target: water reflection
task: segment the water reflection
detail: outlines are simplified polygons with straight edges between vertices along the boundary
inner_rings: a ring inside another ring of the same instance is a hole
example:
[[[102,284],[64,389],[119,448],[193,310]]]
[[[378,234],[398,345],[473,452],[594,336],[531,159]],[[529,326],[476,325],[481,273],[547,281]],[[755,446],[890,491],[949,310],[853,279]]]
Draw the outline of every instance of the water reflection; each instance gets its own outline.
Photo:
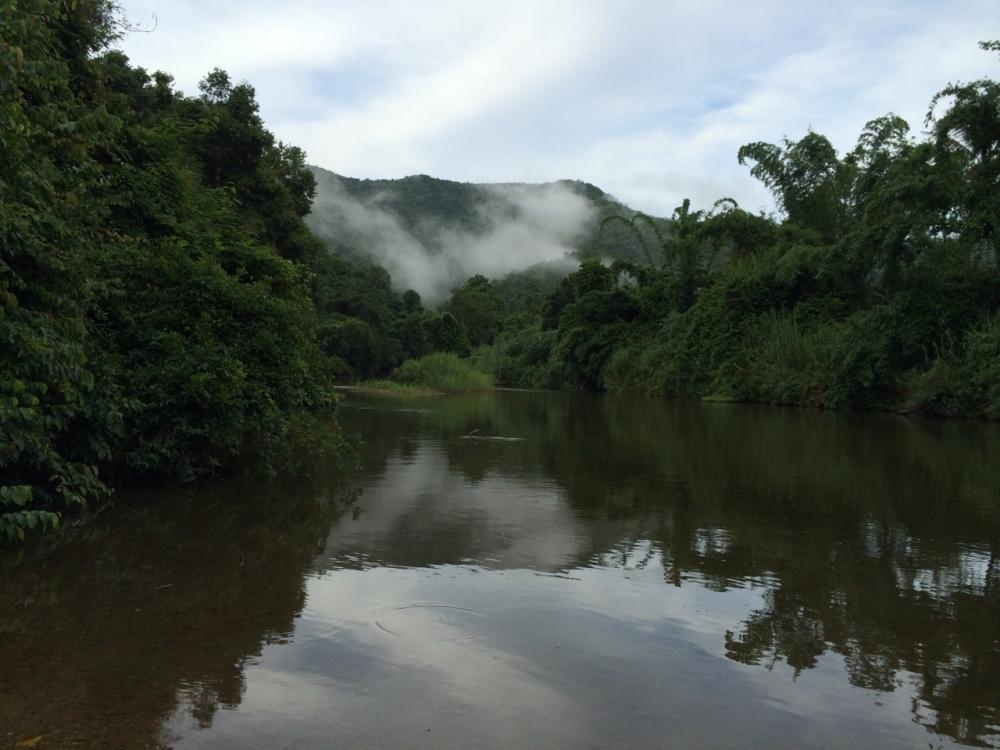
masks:
[[[996,427],[770,409],[547,394],[505,394],[498,398],[450,399],[428,412],[402,412],[379,419],[406,421],[403,444],[373,442],[369,452],[371,530],[362,537],[349,527],[333,531],[334,549],[364,548],[369,564],[411,565],[474,560],[489,567],[560,571],[591,567],[658,568],[670,586],[690,582],[719,593],[749,586],[764,592],[760,604],[735,622],[715,624],[728,659],[752,666],[789,665],[792,678],[818,665],[825,654],[838,654],[850,685],[882,693],[912,686],[911,716],[933,732],[970,745],[995,745],[1000,717],[1000,543],[1000,439]],[[402,536],[421,549],[433,538],[433,551],[401,558]],[[471,433],[520,438],[519,442],[487,443],[463,439]],[[359,409],[359,426],[370,418]]]
[[[125,497],[85,528],[72,530],[55,547],[31,550],[24,561],[10,560],[0,568],[0,665],[0,746],[133,748],[162,747],[161,724],[182,702],[198,727],[210,728],[219,709],[239,707],[246,687],[243,671],[268,645],[288,643],[305,600],[304,575],[349,497],[300,486],[262,488],[228,484],[195,491],[158,491]]]
[[[261,497],[259,488],[225,488],[121,506],[77,538],[1,574],[0,663],[13,665],[0,681],[0,744],[42,736],[49,746],[138,747],[617,747],[621,746],[746,747],[944,746],[955,743],[1000,747],[1000,430],[992,426],[567,394],[501,392],[496,395],[415,400],[353,397],[341,413],[348,428],[364,436],[356,504],[347,504],[314,486]]]

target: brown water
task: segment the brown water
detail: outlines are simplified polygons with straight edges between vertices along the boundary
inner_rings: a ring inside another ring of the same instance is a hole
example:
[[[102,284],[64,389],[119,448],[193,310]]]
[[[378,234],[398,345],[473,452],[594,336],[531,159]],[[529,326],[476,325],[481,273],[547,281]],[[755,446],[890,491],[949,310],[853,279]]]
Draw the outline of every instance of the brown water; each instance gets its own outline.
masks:
[[[0,747],[75,748],[590,748],[623,747],[732,748],[1000,746],[1000,430],[996,426],[568,394],[501,392],[494,395],[413,400],[350,396],[341,417],[364,441],[356,496],[315,483],[279,487],[238,484],[127,495],[96,521],[52,549],[28,551],[19,563],[0,568]]]

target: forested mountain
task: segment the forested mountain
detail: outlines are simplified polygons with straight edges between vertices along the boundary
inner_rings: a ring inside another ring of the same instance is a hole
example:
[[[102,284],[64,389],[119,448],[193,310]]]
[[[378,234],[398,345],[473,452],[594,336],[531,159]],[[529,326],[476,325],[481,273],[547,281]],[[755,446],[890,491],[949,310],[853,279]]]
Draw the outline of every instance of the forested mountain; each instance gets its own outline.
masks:
[[[637,262],[646,256],[627,222],[600,223],[605,216],[634,217],[636,213],[593,185],[569,180],[544,184],[478,184],[454,182],[421,175],[393,180],[364,180],[345,177],[317,167],[309,167],[316,179],[316,196],[306,221],[330,252],[320,262],[332,272],[322,274],[317,302],[324,322],[320,329],[339,376],[347,379],[376,377],[388,374],[405,359],[436,351],[452,351],[465,356],[475,347],[491,344],[500,331],[527,325],[541,312],[544,300],[582,260]],[[652,239],[651,226],[665,232],[670,221],[656,219],[641,228]]]
[[[414,175],[398,179],[360,179],[341,175],[311,164],[310,168],[316,179],[316,195],[313,212],[306,221],[323,240],[338,242],[338,233],[346,230],[322,216],[329,206],[337,211],[336,198],[341,194],[352,200],[383,209],[398,219],[400,226],[420,240],[431,244],[437,238],[432,229],[442,225],[481,233],[490,229],[490,220],[498,218],[517,218],[526,201],[543,198],[546,193],[554,190],[563,191],[580,197],[589,207],[588,217],[626,210],[615,198],[592,184],[574,180],[563,180],[547,183],[468,183],[436,178],[426,175]],[[616,243],[608,241],[600,243],[611,252],[621,251]],[[364,253],[366,248],[355,248]]]
[[[630,217],[636,213],[593,184],[569,180],[540,184],[504,183],[462,183],[420,175],[397,179],[363,180],[342,176],[318,167],[310,167],[316,178],[317,194],[307,223],[332,250],[347,258],[377,262],[390,272],[397,289],[414,288],[430,301],[439,302],[469,277],[480,273],[494,280],[539,264],[562,269],[563,276],[584,260],[642,260],[642,253],[624,226],[611,226],[599,233],[602,218],[614,214]],[[657,220],[665,228],[666,220]]]

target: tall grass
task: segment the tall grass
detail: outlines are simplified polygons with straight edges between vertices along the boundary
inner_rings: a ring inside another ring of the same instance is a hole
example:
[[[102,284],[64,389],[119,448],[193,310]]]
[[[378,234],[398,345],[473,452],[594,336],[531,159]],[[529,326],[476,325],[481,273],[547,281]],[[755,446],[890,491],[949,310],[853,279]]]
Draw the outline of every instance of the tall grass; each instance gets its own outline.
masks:
[[[744,370],[741,397],[750,400],[782,404],[796,404],[818,406],[826,404],[831,380],[836,369],[834,353],[837,343],[837,330],[830,324],[803,330],[794,315],[772,311],[761,316],[749,332],[743,346]]]
[[[905,405],[908,410],[919,411],[944,416],[975,416],[991,419],[1000,419],[1000,317],[987,318],[977,327],[969,331],[959,346],[941,352],[929,368],[910,381]]]
[[[614,351],[603,371],[603,383],[605,388],[612,392],[625,392],[632,391],[650,395],[663,395],[659,377],[664,361],[663,342],[657,340],[655,336],[649,336],[634,342],[630,342]]]
[[[398,382],[417,385],[431,390],[450,393],[488,391],[494,389],[494,381],[492,376],[475,369],[468,363],[452,353],[435,353],[418,359],[407,360],[396,370],[393,377]]]

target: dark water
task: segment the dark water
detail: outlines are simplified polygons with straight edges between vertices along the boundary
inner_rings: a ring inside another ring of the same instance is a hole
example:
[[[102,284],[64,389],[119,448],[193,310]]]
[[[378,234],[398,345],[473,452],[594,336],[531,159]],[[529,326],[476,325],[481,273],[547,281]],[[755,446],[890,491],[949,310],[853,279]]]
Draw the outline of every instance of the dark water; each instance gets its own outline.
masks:
[[[36,550],[0,570],[0,747],[177,748],[491,747],[858,748],[1000,747],[1000,430],[995,426],[564,394],[502,392],[489,396],[412,400],[350,397],[341,417],[365,439],[356,498],[336,487],[227,485],[124,497],[100,519],[49,551]]]

